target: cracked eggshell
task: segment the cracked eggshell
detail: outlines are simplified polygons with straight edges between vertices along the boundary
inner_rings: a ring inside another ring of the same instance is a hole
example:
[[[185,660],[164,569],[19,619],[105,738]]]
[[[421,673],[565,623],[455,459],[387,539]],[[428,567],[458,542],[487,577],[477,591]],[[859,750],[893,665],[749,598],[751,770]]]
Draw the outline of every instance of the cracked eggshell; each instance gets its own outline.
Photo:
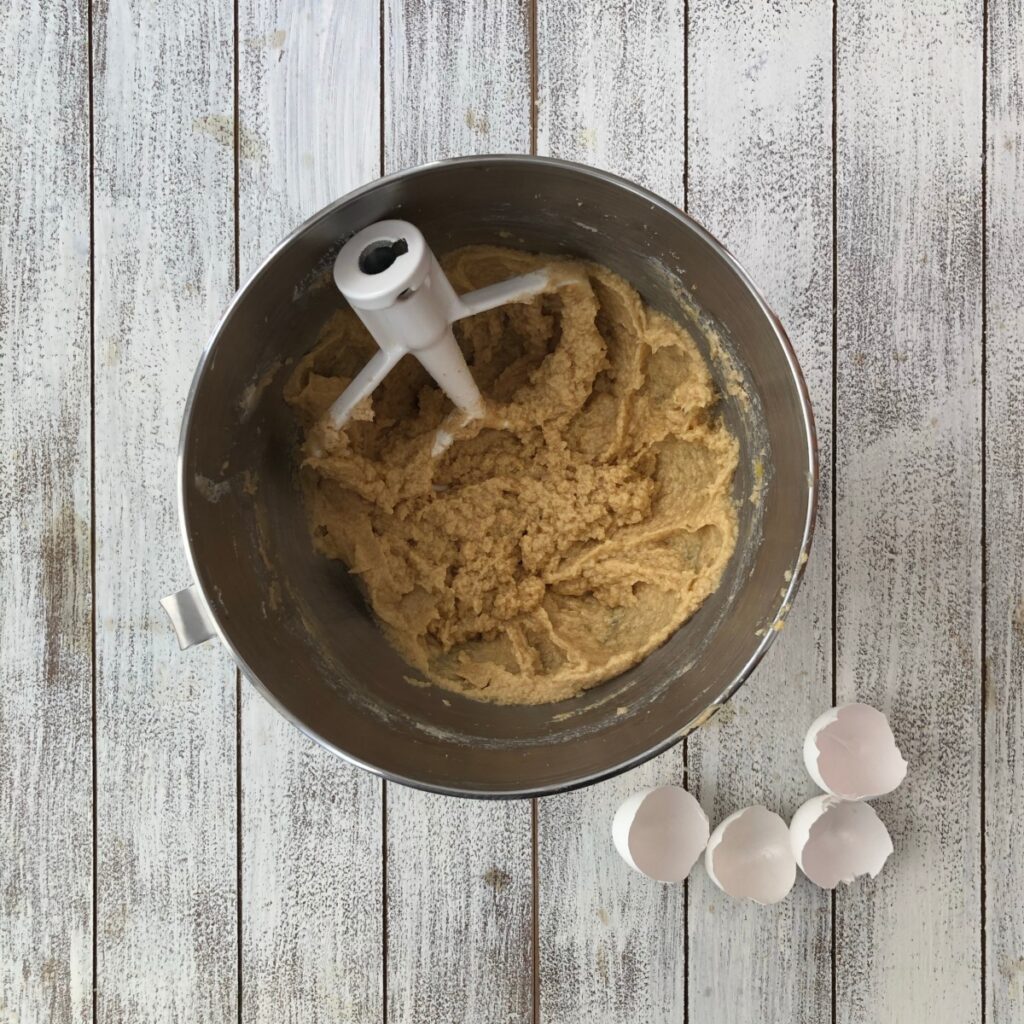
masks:
[[[752,806],[737,811],[719,824],[712,834],[705,852],[705,866],[713,882],[730,896],[750,899],[762,905],[775,903],[785,898],[793,887],[796,876],[796,862],[791,848],[789,828],[781,817],[762,806]]]
[[[814,782],[827,793],[848,800],[866,800],[889,793],[903,781],[907,771],[907,763],[901,755],[888,720],[882,712],[865,704],[852,703],[830,709],[816,719],[806,735],[804,746],[804,762]]]
[[[684,789],[674,786],[663,786],[642,791],[632,796],[621,805],[614,818],[612,828],[613,839],[618,852],[631,867],[650,878],[664,882],[679,882],[687,877],[707,844],[710,830],[709,821],[696,799]]]
[[[833,889],[841,882],[848,885],[861,875],[876,877],[893,851],[893,845],[887,830],[871,806],[862,802],[846,801],[832,795],[824,794],[810,799],[798,809],[790,824],[790,839],[794,858],[807,877],[822,888]]]

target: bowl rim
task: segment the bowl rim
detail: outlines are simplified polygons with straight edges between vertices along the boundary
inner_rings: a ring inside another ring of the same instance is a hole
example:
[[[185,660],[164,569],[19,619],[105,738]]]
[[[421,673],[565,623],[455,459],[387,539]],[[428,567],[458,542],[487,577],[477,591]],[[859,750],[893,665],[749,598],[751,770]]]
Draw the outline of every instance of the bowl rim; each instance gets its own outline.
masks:
[[[382,176],[348,192],[312,215],[282,239],[246,278],[215,325],[201,353],[184,406],[176,459],[178,517],[189,570],[207,607],[216,635],[241,671],[273,708],[305,735],[349,763],[390,782],[442,795],[483,799],[526,799],[573,791],[614,777],[661,755],[714,716],[748,679],[774,642],[802,581],[813,540],[820,485],[817,434],[807,384],[787,332],[755,282],[732,253],[696,219],[654,192],[618,174],[577,162],[546,156],[515,154],[482,154],[431,161]],[[207,600],[191,544],[186,507],[186,449],[197,392],[216,345],[229,321],[262,275],[297,238],[338,209],[387,183],[457,166],[488,166],[496,164],[518,164],[524,167],[555,166],[624,189],[684,223],[718,254],[749,292],[773,330],[785,358],[798,395],[808,464],[808,495],[799,553],[793,573],[781,595],[777,612],[753,652],[729,684],[706,707],[679,730],[650,747],[598,771],[561,782],[538,786],[486,790],[434,783],[408,777],[355,756],[329,741],[292,713],[255,673],[233,644],[215,609]]]

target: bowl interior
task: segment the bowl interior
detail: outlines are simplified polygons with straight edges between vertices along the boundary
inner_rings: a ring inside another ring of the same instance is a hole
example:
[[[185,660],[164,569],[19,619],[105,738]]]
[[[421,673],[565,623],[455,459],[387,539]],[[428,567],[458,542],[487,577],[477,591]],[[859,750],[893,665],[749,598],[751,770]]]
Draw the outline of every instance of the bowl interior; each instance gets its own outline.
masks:
[[[813,430],[798,371],[779,327],[728,256],[697,226],[654,197],[607,175],[563,163],[523,158],[481,158],[425,167],[378,183],[326,209],[281,246],[236,298],[201,364],[186,413],[181,452],[182,509],[193,568],[229,646],[246,672],[295,723],[339,753],[392,778],[441,791],[473,795],[522,795],[553,791],[599,778],[637,763],[681,737],[743,680],[767,644],[800,576],[814,503]],[[369,223],[389,216],[413,221],[439,254],[470,243],[504,244],[535,251],[573,254],[603,263],[630,281],[650,304],[684,322],[704,321],[722,340],[714,353],[697,333],[723,390],[723,411],[742,448],[734,492],[741,517],[738,546],[719,589],[666,644],[628,672],[576,699],[539,707],[504,707],[473,701],[434,687],[409,685],[416,675],[385,641],[343,565],[319,557],[311,547],[296,472],[297,424],[281,393],[293,362],[311,347],[323,322],[344,303],[329,277],[332,260],[345,239]],[[740,376],[746,398],[726,394],[727,377]]]

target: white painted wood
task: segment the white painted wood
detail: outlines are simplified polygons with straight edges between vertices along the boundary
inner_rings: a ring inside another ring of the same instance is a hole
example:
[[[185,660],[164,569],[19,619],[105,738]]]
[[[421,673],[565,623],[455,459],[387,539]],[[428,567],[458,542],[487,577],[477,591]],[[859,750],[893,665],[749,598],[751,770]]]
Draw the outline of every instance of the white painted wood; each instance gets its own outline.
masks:
[[[532,1019],[532,871],[531,810],[529,802],[459,801],[391,785],[387,786],[387,1020],[412,1024],[464,1021],[482,1024]],[[530,136],[530,79],[527,11],[525,5],[493,0],[463,0],[442,4],[418,0],[390,0],[385,5],[385,167],[389,171],[425,161],[475,152],[528,151]]]
[[[244,681],[241,725],[242,1019],[247,1022],[379,1022],[382,1017],[382,855],[381,782],[346,764],[295,729]],[[278,0],[243,0],[239,6],[239,230],[240,270],[243,280],[285,235],[320,208],[379,173],[379,4],[374,0],[332,4]]]
[[[539,801],[538,874],[540,1020],[547,1024],[578,1022],[617,1024],[624,1021],[676,1024],[684,1019],[686,995],[686,886],[654,883],[627,866],[611,844],[611,822],[618,805],[637,790],[664,784],[686,785],[682,745],[642,767],[610,781],[573,793]]]
[[[532,898],[530,802],[480,803],[416,792],[397,785],[387,786],[387,1020],[427,1024],[437,1021],[526,1022],[532,1019]]]
[[[200,350],[231,294],[233,273],[232,6],[229,0],[192,0],[168,5],[112,0],[94,10],[95,208],[95,437],[98,902],[96,910],[98,1022],[224,1021],[236,1017],[236,885],[235,670],[218,644],[182,653],[157,601],[189,582],[175,509],[176,452],[182,407]]]
[[[0,443],[10,462],[0,484],[0,1021],[79,1021],[91,1018],[93,933],[98,944],[98,1021],[228,1021],[236,1018],[235,670],[216,647],[180,653],[156,599],[188,582],[174,511],[174,456],[181,406],[199,349],[233,289],[232,3],[212,0],[162,6],[117,0],[95,4],[95,588],[90,585],[88,34],[84,1],[2,6],[0,81]],[[1024,624],[1021,321],[1021,10],[1012,0],[991,0],[988,121],[986,903],[987,978],[982,979],[980,918],[981,608],[981,5],[963,0],[906,4],[838,3],[838,230],[837,585],[839,697],[871,700],[891,713],[912,770],[902,790],[877,805],[898,846],[881,878],[837,895],[837,1021],[980,1021],[983,993],[992,1024],[1019,1020],[1024,994],[1020,804]],[[243,1019],[248,1020],[439,1020],[656,1021],[695,1019],[828,1021],[828,904],[804,884],[775,912],[727,904],[698,873],[685,891],[646,883],[614,855],[605,826],[620,798],[650,781],[683,781],[681,749],[620,780],[538,805],[540,1007],[532,1007],[530,805],[461,803],[388,787],[388,1004],[383,1005],[380,784],[327,758],[245,689],[242,693]],[[828,189],[819,149],[830,85],[823,0],[737,5],[690,2],[690,207],[747,262],[795,336],[827,444],[829,342],[825,332]],[[240,263],[243,274],[291,225],[379,169],[379,12],[376,0],[328,4],[240,0]],[[683,202],[683,0],[538,0],[538,149],[616,169]],[[385,136],[389,169],[460,152],[529,149],[529,5],[386,0]],[[803,785],[791,746],[829,679],[827,505],[805,589],[776,651],[731,707],[690,743],[694,780],[715,817],[756,798],[792,809]],[[91,921],[90,619],[96,592],[98,903]],[[683,952],[689,915],[689,1002]]]
[[[944,0],[913,6],[874,1],[837,7],[838,385],[836,415],[838,693],[840,700],[863,699],[887,712],[911,769],[904,785],[875,806],[894,837],[895,855],[878,880],[842,891],[836,897],[836,987],[838,1022],[979,1021],[982,1016],[980,875],[981,337],[982,4]]]
[[[443,158],[478,153],[529,153],[531,132],[530,92],[531,82],[528,0],[448,0],[444,4],[425,0],[384,0],[385,36],[384,131],[386,168],[389,172]]]
[[[239,0],[239,115],[240,119],[239,208],[240,273],[243,282],[273,246],[314,212],[351,190],[380,176],[380,13],[378,0],[351,0],[327,4],[309,0]]]
[[[655,1024],[683,1021],[686,1010],[686,888],[650,882],[627,867],[612,847],[609,824],[619,803],[634,791],[653,784],[685,782],[683,745],[619,779],[539,802],[538,869],[540,1019],[546,1023],[643,1021]],[[683,0],[659,0],[654,3],[574,0],[570,3],[541,0],[537,13],[538,152],[595,164],[639,181],[682,206],[685,164]]]
[[[811,721],[832,703],[831,481],[832,385],[832,87],[832,0],[789,0],[772,6],[749,0],[736,4],[694,4],[689,18],[689,211],[724,242],[752,274],[789,331],[809,385],[816,418],[821,466],[821,495],[813,553],[796,606],[765,662],[723,711],[689,739],[690,781],[715,824],[740,807],[760,803],[789,817],[815,789],[801,764],[803,736]],[[724,896],[701,869],[690,882],[689,1007],[692,1020],[713,1020],[726,1005],[730,1022],[823,1022],[831,1017],[831,898],[802,878],[787,901],[768,909]]]
[[[92,986],[91,521],[90,467],[88,46],[85,3],[69,0],[47,5],[2,5],[0,20],[0,226],[0,585],[0,1021],[71,1023],[91,1015]]]
[[[1024,108],[1024,13],[1019,2],[992,0],[988,6],[989,32],[988,67],[987,170],[986,473],[986,707],[985,814],[986,980],[987,1020],[992,1024],[1012,1024],[1024,1016],[1024,825],[1021,813],[1021,794],[1024,790],[1024,530],[1021,525],[1024,500],[1024,311],[1021,301],[1021,283],[1024,279]]]
[[[680,206],[684,205],[685,149],[684,79],[685,75],[684,0],[537,0],[537,149],[540,154],[572,159],[610,170],[648,187]]]

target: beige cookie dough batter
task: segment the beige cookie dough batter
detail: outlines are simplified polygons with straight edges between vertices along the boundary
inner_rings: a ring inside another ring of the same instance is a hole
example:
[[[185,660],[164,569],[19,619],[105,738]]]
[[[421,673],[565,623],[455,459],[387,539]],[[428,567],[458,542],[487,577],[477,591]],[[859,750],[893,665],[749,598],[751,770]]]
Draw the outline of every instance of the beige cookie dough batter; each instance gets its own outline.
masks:
[[[715,414],[716,394],[708,367],[685,329],[645,305],[626,281],[595,264],[559,261],[563,284],[549,294],[465,319],[454,326],[474,377],[488,402],[488,420],[463,429],[443,457],[431,457],[435,433],[452,406],[412,358],[407,356],[341,433],[324,426],[319,418],[377,348],[352,312],[337,313],[291,376],[285,392],[306,430],[302,474],[315,546],[326,556],[342,560],[360,580],[383,630],[410,664],[440,686],[482,699],[506,703],[543,703],[570,697],[631,667],[668,638],[715,589],[736,542],[736,514],[730,492],[739,446]],[[460,293],[549,265],[552,259],[501,248],[471,247],[441,261]]]

